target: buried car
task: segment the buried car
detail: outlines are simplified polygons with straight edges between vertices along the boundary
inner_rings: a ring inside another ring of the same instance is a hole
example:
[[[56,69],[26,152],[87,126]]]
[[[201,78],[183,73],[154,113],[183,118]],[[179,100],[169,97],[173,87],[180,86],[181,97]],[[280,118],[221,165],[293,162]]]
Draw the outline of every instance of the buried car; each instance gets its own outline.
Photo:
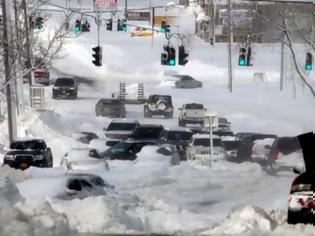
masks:
[[[97,196],[106,195],[113,192],[114,186],[107,183],[104,179],[97,175],[84,173],[67,173],[65,177],[65,181],[63,181],[64,187],[64,191],[55,196],[56,198],[64,200],[82,199],[93,196]]]
[[[63,166],[69,170],[78,169],[86,169],[90,167],[92,167],[99,164],[103,164],[105,167],[105,169],[109,170],[109,166],[107,162],[103,157],[101,153],[97,150],[93,148],[74,148],[69,151],[69,152],[65,154],[60,163],[60,166]]]

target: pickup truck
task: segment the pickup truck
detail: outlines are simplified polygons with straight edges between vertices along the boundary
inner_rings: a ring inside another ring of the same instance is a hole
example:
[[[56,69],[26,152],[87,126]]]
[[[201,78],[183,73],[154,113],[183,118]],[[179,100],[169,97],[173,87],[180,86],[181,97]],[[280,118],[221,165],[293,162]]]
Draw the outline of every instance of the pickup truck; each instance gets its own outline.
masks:
[[[185,127],[187,123],[194,124],[198,124],[202,126],[203,126],[205,113],[206,110],[202,104],[194,103],[188,103],[190,104],[185,104],[181,107],[183,108],[179,108],[180,112],[178,120],[178,125],[181,127]]]
[[[18,140],[11,143],[9,151],[5,154],[4,159],[3,165],[8,165],[11,167],[24,170],[31,166],[42,167],[53,167],[53,158],[51,150],[46,144],[44,140],[38,139],[27,139],[25,140]]]

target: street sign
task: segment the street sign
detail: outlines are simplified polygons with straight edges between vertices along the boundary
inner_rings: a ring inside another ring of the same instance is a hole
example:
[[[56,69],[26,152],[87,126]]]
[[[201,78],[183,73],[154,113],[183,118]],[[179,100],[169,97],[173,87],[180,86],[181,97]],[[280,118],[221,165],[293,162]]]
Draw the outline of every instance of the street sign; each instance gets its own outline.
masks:
[[[128,12],[127,20],[132,21],[150,21],[150,12]]]
[[[93,6],[95,11],[117,11],[117,0],[93,0]]]

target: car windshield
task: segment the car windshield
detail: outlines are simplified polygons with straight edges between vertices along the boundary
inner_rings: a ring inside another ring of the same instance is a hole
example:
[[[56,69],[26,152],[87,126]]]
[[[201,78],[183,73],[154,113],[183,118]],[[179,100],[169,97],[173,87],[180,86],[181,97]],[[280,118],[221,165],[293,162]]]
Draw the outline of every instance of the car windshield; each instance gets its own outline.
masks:
[[[223,141],[225,149],[228,150],[237,150],[239,146],[241,141],[237,140],[235,141]]]
[[[209,147],[210,145],[210,139],[208,138],[196,138],[195,140],[194,138],[193,145],[196,146],[204,146]],[[217,146],[222,146],[222,141],[219,139],[213,139],[213,146],[219,147]]]
[[[224,136],[234,136],[234,133],[229,131],[213,131],[213,135],[216,135],[221,137]]]
[[[191,77],[185,76],[186,77],[181,77],[181,80],[184,81],[190,81],[195,80]]]
[[[20,141],[22,142],[13,142],[10,146],[11,149],[23,150],[24,149],[41,150],[43,150],[45,148],[43,143],[39,141],[22,141],[24,142]]]
[[[103,105],[111,106],[115,106],[119,105],[119,106],[123,104],[122,101],[114,99],[104,99],[99,102]]]
[[[114,122],[110,123],[107,129],[107,131],[112,131],[116,130],[121,131],[132,131],[136,126],[136,124],[134,123],[112,123]]]
[[[131,135],[132,138],[139,139],[158,139],[162,130],[160,127],[154,127],[150,128],[139,128],[135,129],[133,133]]]
[[[106,151],[105,153],[110,153],[115,154],[122,153],[126,153],[132,145],[131,143],[122,142],[117,144],[116,144]]]
[[[55,86],[74,86],[74,80],[72,79],[68,79],[65,78],[61,79],[57,79],[55,82]]]
[[[170,140],[174,140],[174,141],[178,140],[178,141],[182,140],[186,141],[190,140],[193,134],[192,132],[178,131],[172,131],[168,132],[168,134],[167,139]]]
[[[203,105],[201,104],[186,104],[185,109],[203,109]]]

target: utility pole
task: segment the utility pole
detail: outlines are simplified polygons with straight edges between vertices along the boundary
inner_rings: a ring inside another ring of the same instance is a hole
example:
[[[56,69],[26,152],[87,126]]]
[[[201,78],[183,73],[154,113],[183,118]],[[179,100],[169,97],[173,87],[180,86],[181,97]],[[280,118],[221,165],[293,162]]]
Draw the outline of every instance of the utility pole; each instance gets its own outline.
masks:
[[[285,35],[283,31],[283,35],[281,43],[281,62],[280,66],[281,64],[280,73],[280,91],[283,91],[284,75],[284,45]]]
[[[14,94],[14,87],[11,86],[11,82],[13,77],[13,70],[12,65],[14,65],[13,60],[13,56],[14,52],[11,43],[12,42],[10,28],[11,30],[10,23],[10,9],[9,0],[2,0],[2,5],[3,27],[3,47],[4,55],[5,77],[7,82],[6,85],[7,108],[8,110],[8,127],[9,139],[10,145],[14,139],[16,139],[17,134],[16,127],[16,109],[14,99],[13,100]]]
[[[232,5],[231,0],[228,0],[228,17],[229,35],[228,52],[228,88],[232,94],[233,82],[233,73],[232,56],[232,51],[233,35],[232,18]]]
[[[127,19],[128,15],[128,0],[125,0],[125,19]]]
[[[30,39],[30,31],[29,22],[28,11],[27,7],[26,0],[22,0],[22,6],[24,13],[24,24],[26,41],[27,59],[26,66],[27,70],[31,71],[27,74],[29,82],[29,85],[32,86],[32,76],[31,72],[32,64],[32,55]]]

